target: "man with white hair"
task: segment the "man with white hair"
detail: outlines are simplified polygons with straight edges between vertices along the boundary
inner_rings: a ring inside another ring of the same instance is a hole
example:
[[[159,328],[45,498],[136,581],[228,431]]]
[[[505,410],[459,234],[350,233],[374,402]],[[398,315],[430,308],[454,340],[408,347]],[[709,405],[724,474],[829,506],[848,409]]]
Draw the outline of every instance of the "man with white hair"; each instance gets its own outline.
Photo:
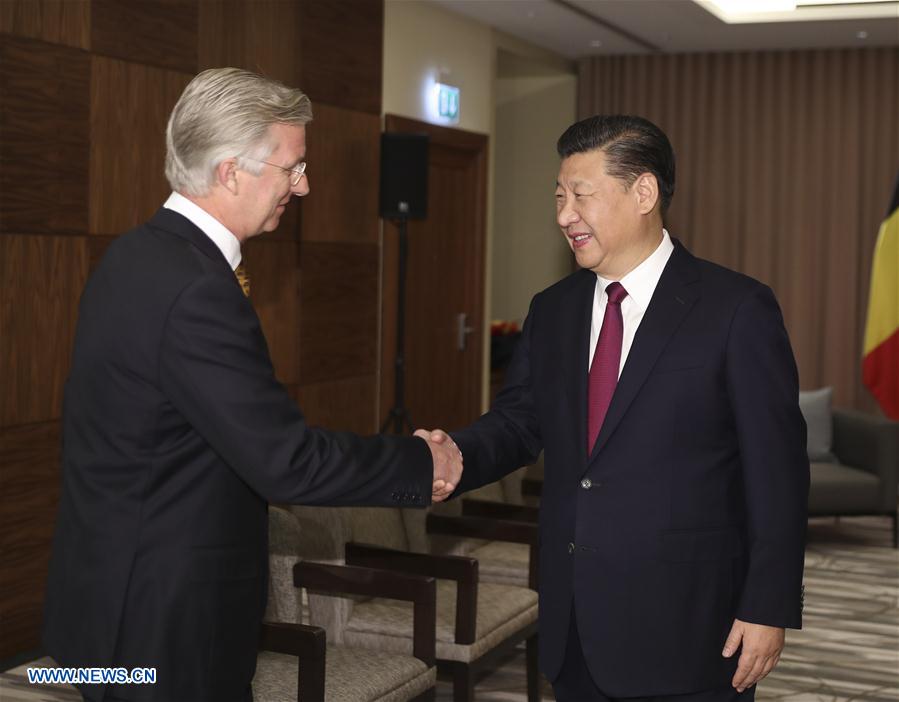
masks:
[[[269,502],[344,505],[424,506],[451,493],[463,469],[458,449],[412,437],[361,437],[309,427],[284,388],[277,382],[241,264],[241,243],[276,227],[291,197],[309,194],[304,126],[312,119],[310,100],[300,91],[242,70],[228,68],[203,71],[191,81],[173,110],[168,124],[166,174],[174,192],[150,221],[116,239],[84,288],[64,409],[62,493],[47,590],[44,631],[46,651],[65,667],[156,667],[156,684],[79,684],[89,700],[250,701],[260,622],[265,608],[267,567],[267,506]]]

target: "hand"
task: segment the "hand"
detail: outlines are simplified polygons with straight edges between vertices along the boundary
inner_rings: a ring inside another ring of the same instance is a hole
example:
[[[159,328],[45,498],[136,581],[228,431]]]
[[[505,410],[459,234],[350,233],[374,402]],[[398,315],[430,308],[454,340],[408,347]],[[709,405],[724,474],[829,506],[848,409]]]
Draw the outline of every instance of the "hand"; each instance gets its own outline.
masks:
[[[783,628],[750,623],[736,619],[727,638],[722,655],[726,658],[733,656],[742,643],[742,650],[735,675],[731,685],[740,692],[757,683],[773,670],[780,658],[785,642],[785,633]]]
[[[444,500],[455,490],[461,476],[463,468],[463,460],[461,452],[453,440],[442,430],[431,431],[420,429],[415,431],[414,435],[425,440],[431,450],[434,467],[434,479],[432,487],[432,502],[439,502]]]

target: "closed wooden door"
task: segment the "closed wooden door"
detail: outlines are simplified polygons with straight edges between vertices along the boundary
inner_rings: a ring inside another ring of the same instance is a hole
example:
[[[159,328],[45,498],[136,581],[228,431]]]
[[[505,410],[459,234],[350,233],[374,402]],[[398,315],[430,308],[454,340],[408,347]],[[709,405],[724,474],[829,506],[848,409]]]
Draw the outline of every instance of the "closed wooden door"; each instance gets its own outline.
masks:
[[[390,115],[386,116],[386,131],[429,134],[428,203],[427,220],[409,221],[406,299],[405,370],[405,400],[413,427],[455,429],[464,426],[480,415],[482,378],[485,237],[486,233],[487,136],[428,124]],[[397,299],[397,226],[389,221],[384,223],[384,241],[381,410],[382,421],[394,403],[394,370]]]

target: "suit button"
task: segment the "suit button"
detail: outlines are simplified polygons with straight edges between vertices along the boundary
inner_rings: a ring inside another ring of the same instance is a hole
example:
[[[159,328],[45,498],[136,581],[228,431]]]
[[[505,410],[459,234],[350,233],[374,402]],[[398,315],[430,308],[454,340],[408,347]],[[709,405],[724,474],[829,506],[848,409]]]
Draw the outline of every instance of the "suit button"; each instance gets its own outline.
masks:
[[[569,542],[568,546],[568,550],[569,554],[573,554],[575,550],[575,546],[574,543]]]
[[[580,485],[584,490],[590,490],[593,484],[590,478],[585,478],[581,480]]]

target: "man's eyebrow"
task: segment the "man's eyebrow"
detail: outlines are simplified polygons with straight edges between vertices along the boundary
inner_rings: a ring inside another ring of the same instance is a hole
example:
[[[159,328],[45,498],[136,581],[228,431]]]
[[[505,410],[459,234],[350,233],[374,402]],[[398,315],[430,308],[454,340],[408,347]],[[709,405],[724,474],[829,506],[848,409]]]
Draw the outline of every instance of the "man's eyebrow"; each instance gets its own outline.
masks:
[[[573,180],[569,181],[569,185],[573,188],[584,185],[591,186],[591,184],[589,181],[581,180]],[[556,188],[564,187],[557,179],[556,181]]]

